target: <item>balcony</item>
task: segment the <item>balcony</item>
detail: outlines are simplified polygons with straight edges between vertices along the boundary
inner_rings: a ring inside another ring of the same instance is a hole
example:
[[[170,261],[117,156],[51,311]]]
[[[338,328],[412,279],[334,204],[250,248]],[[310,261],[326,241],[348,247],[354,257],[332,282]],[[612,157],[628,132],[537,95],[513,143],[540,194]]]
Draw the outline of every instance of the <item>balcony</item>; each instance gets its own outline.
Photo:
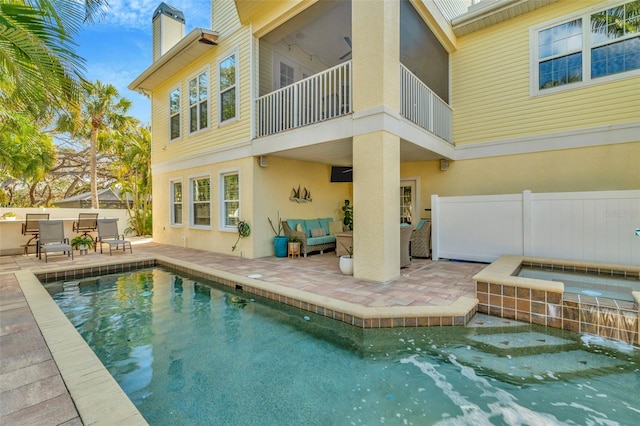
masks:
[[[439,97],[425,84],[412,73],[402,63],[400,66],[400,88],[401,92],[400,101],[400,115],[413,123],[452,144],[452,109],[446,102]]]
[[[328,120],[352,113],[352,62],[348,61],[283,88],[260,97],[256,101],[255,109],[256,113],[255,138],[267,136],[304,126]],[[452,144],[452,108],[405,67],[400,65],[401,78],[400,115],[413,123]]]
[[[288,130],[327,120],[348,114],[352,112],[352,101],[351,60],[343,63],[258,98],[255,107],[256,116],[255,133],[256,138],[271,135]]]

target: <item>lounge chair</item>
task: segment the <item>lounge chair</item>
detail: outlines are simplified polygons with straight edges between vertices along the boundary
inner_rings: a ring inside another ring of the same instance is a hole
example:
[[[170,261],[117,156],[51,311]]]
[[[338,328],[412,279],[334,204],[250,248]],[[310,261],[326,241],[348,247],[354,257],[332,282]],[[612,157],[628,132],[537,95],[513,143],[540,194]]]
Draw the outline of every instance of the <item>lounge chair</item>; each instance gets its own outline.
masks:
[[[31,237],[25,245],[24,248],[24,254],[28,256],[28,248],[31,244],[31,242],[35,240],[34,244],[33,244],[36,248],[36,254],[38,254],[38,246],[39,224],[40,220],[48,220],[50,215],[47,213],[40,213],[36,214],[26,214],[25,223],[22,224],[22,235],[31,236]]]
[[[43,252],[45,255],[45,262],[48,263],[48,254],[52,252],[64,252],[73,259],[73,249],[68,240],[64,235],[64,224],[62,220],[39,220],[38,256],[40,260]]]
[[[121,245],[123,252],[126,252],[127,245],[132,253],[132,247],[131,242],[125,239],[124,235],[118,233],[117,223],[117,219],[97,219],[98,236],[97,243],[100,243],[101,253],[103,253],[102,244],[108,244],[110,255],[112,255],[112,248],[114,245],[117,251]]]
[[[80,235],[88,237],[95,242],[94,237],[88,233],[95,232],[97,228],[98,213],[79,213],[78,220],[73,222],[73,231],[79,233],[83,233]],[[94,244],[94,251],[96,251],[96,244]]]
[[[428,258],[432,255],[430,254],[431,236],[431,221],[426,219],[421,219],[413,232],[411,242],[411,257],[419,257]]]

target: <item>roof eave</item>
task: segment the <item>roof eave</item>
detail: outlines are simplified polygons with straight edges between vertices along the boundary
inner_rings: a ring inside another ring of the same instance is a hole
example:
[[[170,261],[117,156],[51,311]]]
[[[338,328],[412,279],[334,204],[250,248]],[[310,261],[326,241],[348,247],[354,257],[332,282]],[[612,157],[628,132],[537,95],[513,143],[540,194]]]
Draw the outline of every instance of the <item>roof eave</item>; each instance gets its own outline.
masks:
[[[202,28],[196,28],[179,41],[179,42],[141,73],[133,82],[128,85],[128,89],[144,93],[151,92],[159,84],[172,74],[173,76],[174,71],[171,66],[179,63],[186,58],[191,58],[202,55],[212,47],[218,44],[218,35],[216,32]]]

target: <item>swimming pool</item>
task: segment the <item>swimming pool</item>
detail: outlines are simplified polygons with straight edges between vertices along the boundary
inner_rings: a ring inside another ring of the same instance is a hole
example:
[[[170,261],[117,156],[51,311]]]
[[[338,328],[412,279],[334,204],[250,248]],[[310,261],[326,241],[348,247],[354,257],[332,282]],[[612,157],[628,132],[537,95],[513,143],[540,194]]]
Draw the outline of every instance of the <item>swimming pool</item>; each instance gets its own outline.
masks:
[[[83,287],[64,290],[60,284],[48,285],[56,301],[150,424],[308,424],[483,424],[634,423],[640,413],[637,394],[640,387],[639,350],[622,345],[615,347],[595,345],[592,339],[572,333],[483,316],[470,327],[444,327],[365,330],[268,301],[218,287],[202,280],[156,268],[85,280]]]

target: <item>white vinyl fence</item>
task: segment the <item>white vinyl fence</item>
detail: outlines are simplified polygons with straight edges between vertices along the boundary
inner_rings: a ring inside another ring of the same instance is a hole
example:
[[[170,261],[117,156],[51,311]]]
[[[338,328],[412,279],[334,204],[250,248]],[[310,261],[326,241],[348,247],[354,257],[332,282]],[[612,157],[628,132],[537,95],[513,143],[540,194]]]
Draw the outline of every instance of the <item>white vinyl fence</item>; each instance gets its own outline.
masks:
[[[490,262],[505,254],[636,265],[640,265],[640,190],[564,193],[533,193],[527,190],[520,194],[448,197],[432,196],[432,242],[434,259],[440,258]]]

